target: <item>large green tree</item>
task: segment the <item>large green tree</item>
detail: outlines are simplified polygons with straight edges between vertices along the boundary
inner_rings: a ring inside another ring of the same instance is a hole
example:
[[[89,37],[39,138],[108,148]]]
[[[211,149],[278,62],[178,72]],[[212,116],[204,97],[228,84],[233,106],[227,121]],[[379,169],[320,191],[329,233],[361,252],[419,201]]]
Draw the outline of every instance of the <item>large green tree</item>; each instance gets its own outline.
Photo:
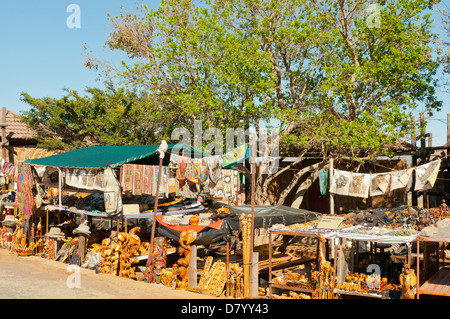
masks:
[[[49,149],[69,150],[94,145],[110,145],[147,144],[158,143],[160,138],[166,133],[158,120],[154,120],[159,111],[151,102],[145,94],[127,90],[114,88],[110,86],[103,90],[95,88],[86,88],[86,95],[81,95],[75,90],[65,90],[66,94],[61,98],[35,98],[26,93],[21,93],[21,100],[29,104],[31,109],[22,113],[25,122],[31,127],[37,130],[40,145]]]
[[[299,206],[305,190],[317,176],[317,170],[326,166],[329,158],[340,159],[373,159],[378,155],[391,154],[388,146],[406,134],[409,128],[409,116],[418,103],[424,104],[430,113],[442,107],[435,94],[435,75],[439,64],[433,59],[431,42],[436,37],[430,30],[431,24],[428,12],[434,2],[422,0],[376,2],[360,0],[318,1],[306,0],[184,1],[166,0],[154,11],[144,5],[140,6],[137,13],[123,11],[121,15],[110,17],[113,30],[107,44],[111,49],[126,52],[132,62],[124,62],[120,69],[90,56],[86,63],[92,68],[102,68],[110,78],[149,92],[169,114],[179,115],[174,124],[192,128],[192,120],[202,120],[204,128],[215,127],[220,129],[255,126],[276,119],[280,125],[280,134],[271,138],[279,143],[284,154],[302,154],[290,166],[271,175],[257,174],[257,203],[264,204],[275,203],[267,194],[273,180],[304,160],[306,152],[313,150],[324,160],[298,172],[275,201],[284,204],[289,194],[297,193],[295,206]],[[272,150],[268,147],[263,151],[269,156]]]
[[[437,7],[438,14],[440,14],[442,31],[441,37],[437,41],[438,55],[443,67],[442,83],[441,87],[446,94],[450,93],[450,81],[448,80],[448,76],[450,73],[450,9],[447,5]]]

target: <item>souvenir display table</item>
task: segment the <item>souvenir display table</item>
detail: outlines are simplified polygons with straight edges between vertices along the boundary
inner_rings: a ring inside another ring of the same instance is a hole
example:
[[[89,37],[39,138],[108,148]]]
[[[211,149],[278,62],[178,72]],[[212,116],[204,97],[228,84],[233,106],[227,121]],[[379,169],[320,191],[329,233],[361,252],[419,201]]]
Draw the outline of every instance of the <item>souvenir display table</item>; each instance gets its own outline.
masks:
[[[388,244],[406,244],[408,248],[408,254],[406,266],[409,270],[411,263],[411,250],[412,244],[420,234],[420,232],[409,228],[354,226],[338,230],[336,238],[336,250],[340,249],[343,239],[358,241],[368,242],[372,245],[373,243]],[[380,274],[375,272],[369,276],[365,272],[361,273],[350,273],[346,275],[344,281],[336,285],[335,292],[341,295],[348,295],[375,298],[387,298],[388,279]],[[372,264],[373,271],[380,265]],[[354,255],[358,256],[358,250]],[[382,295],[385,290],[386,294]]]
[[[325,247],[328,243],[327,239],[333,239],[336,235],[336,230],[320,229],[315,228],[317,221],[313,221],[305,223],[289,225],[291,226],[275,225],[269,229],[269,298],[273,298],[273,288],[277,288],[285,290],[291,290],[290,296],[296,298],[309,299],[311,293],[313,296],[318,286],[319,276],[323,275],[322,271],[317,272],[311,271],[310,277],[293,272],[283,273],[274,279],[273,276],[272,235],[294,236],[303,237],[311,237],[317,239],[317,254],[315,259],[303,259],[291,260],[277,264],[277,268],[291,267],[297,265],[305,264],[310,262],[315,261],[319,267],[326,260],[320,260],[326,258],[328,249],[328,245]],[[334,272],[331,270],[332,276],[328,275],[330,283],[334,282]],[[332,284],[328,287],[320,287],[321,290],[332,290]],[[294,292],[292,291],[299,291],[300,295]],[[324,243],[323,247],[321,244],[321,239]]]
[[[418,236],[419,236],[420,232],[407,228],[373,227],[355,226],[340,230],[337,234],[337,239],[347,239],[360,241],[364,241],[373,243],[392,244],[406,244],[408,248],[408,264],[411,264],[411,246]]]

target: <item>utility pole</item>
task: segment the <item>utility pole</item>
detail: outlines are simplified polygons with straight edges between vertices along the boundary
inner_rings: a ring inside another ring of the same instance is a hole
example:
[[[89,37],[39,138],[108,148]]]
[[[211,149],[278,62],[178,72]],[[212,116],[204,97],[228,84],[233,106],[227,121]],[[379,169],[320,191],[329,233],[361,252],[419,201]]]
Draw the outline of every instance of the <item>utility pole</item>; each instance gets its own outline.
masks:
[[[446,178],[444,186],[445,191],[446,189],[446,194],[449,194],[450,192],[450,168],[448,167],[445,173],[445,178]],[[447,113],[447,144],[446,142],[447,147],[450,147],[450,113]],[[446,151],[446,155],[448,156],[450,151],[450,148],[447,148]],[[447,198],[447,202],[448,200],[449,202],[450,198]],[[448,162],[448,157],[447,159]]]
[[[5,162],[7,161],[6,146],[8,146],[8,142],[6,139],[6,108],[4,107],[2,107],[2,120],[0,126],[1,126],[2,142],[1,140],[2,152],[2,157]]]
[[[426,131],[425,117],[424,113],[420,113],[420,141],[421,155],[420,153],[421,161],[421,165],[425,164],[426,160],[427,153],[426,148],[426,141],[425,139],[426,135],[425,131]],[[423,206],[424,208],[428,208],[428,192],[423,190],[422,194],[423,202]]]
[[[6,148],[9,144],[9,143],[6,138],[6,125],[7,127],[6,120],[6,107],[2,107],[2,118],[0,126],[1,128],[1,134],[2,138],[1,142],[2,152],[2,157],[5,164],[7,161],[7,152]],[[2,185],[2,189],[5,190],[6,190],[8,186],[6,185]]]
[[[448,113],[447,116],[447,145],[450,146],[450,113]]]
[[[329,176],[329,183],[331,186],[332,179],[333,181],[334,169],[334,162],[333,158],[330,158]],[[334,197],[332,193],[330,191],[329,195],[330,213],[330,215],[334,215]]]
[[[414,189],[415,184],[416,180],[416,176],[415,171],[413,171],[412,178],[412,188],[411,186],[412,194],[412,199],[411,197],[412,202],[412,206],[418,206],[417,196],[417,192]],[[416,141],[415,122],[415,116],[411,116],[411,143],[414,147],[415,149],[416,145]],[[417,161],[416,152],[414,148],[412,158],[412,167],[416,167],[417,165]]]

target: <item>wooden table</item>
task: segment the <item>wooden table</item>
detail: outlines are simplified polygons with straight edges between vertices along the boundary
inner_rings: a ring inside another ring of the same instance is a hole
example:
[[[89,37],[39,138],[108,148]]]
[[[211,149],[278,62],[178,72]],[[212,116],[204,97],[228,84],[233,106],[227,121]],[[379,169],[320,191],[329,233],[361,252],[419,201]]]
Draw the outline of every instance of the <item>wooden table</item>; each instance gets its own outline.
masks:
[[[419,283],[420,277],[420,266],[419,257],[417,260],[417,298],[419,300],[420,294],[424,294],[438,296],[443,296],[450,297],[450,268],[446,268],[445,256],[444,254],[441,267],[439,266],[440,260],[439,256],[438,263],[438,268],[441,268],[436,272],[427,280],[422,284]],[[417,251],[419,251],[420,242],[434,242],[443,243],[443,250],[446,243],[447,244],[450,243],[450,237],[418,237],[417,242]],[[424,261],[426,252],[424,250]]]
[[[417,295],[419,299],[419,293],[423,294],[441,296],[445,296],[450,297],[450,268],[442,268],[423,284],[419,287]]]
[[[272,234],[284,235],[287,236],[310,237],[317,238],[317,254],[315,259],[307,258],[301,259],[286,261],[288,262],[277,264],[276,268],[290,267],[294,265],[298,265],[313,261],[318,261],[319,244],[319,236],[322,234],[317,234],[308,232],[296,231],[270,230],[268,235],[269,237],[269,298],[272,298],[272,288],[278,288],[282,289],[298,291],[307,293],[311,293],[315,290],[312,289],[281,284],[277,284],[272,282],[272,272],[275,267],[272,263]]]

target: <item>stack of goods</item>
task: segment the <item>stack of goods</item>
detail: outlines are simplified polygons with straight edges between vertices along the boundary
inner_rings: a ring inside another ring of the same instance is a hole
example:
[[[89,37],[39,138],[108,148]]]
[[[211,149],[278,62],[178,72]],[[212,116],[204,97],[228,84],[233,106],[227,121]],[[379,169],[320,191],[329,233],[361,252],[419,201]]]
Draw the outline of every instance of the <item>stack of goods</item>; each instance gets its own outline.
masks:
[[[272,281],[274,284],[278,284],[290,286],[300,288],[313,289],[315,284],[314,282],[309,279],[303,274],[292,272],[286,272],[288,273],[283,273],[273,279]]]
[[[20,214],[20,216],[17,221],[16,226],[11,238],[11,242],[10,251],[17,253],[20,256],[28,256],[32,254],[35,248],[33,243],[27,244],[27,236],[25,231],[24,233],[24,228],[27,227],[27,222],[24,218],[24,214]]]
[[[2,226],[2,227],[0,230],[0,248],[8,248],[9,245],[12,239],[12,233],[8,232],[6,226]]]
[[[172,226],[179,225],[183,226],[188,225],[208,225],[212,222],[211,221],[208,217],[202,214],[202,217],[198,214],[188,215],[190,214],[176,214],[172,215],[168,215],[164,216],[162,221],[167,224]]]
[[[240,264],[236,263],[231,263],[233,264],[230,264],[227,272],[226,291],[226,296],[235,298],[239,298],[243,297],[243,268],[238,265]]]
[[[212,256],[210,260],[209,258],[206,263],[198,285],[196,290],[202,293],[212,295],[218,297],[221,295],[224,289],[227,282],[227,271],[226,264],[220,260],[216,262],[210,267],[212,260]],[[242,289],[241,291],[242,283],[241,278],[239,267],[235,270],[238,271],[239,276],[239,280],[235,282],[235,295],[237,294],[242,295]],[[228,286],[229,290],[229,293],[231,293],[232,286]]]
[[[388,208],[379,208],[363,211],[348,211],[343,215],[344,219],[343,224],[348,226],[365,225],[383,227],[381,226],[400,227],[405,226],[410,227],[415,230],[420,230],[424,227],[434,224],[436,219],[440,212],[440,208],[429,209],[407,206],[398,206],[400,207]]]
[[[375,274],[368,275],[363,273],[349,273],[346,277],[344,282],[336,286],[336,289],[344,291],[356,292],[365,294],[370,293],[375,294],[379,294],[385,290],[388,282],[387,278],[383,277],[379,275]]]
[[[318,256],[319,266],[319,270],[313,272],[313,281],[316,281],[316,287],[312,294],[312,298],[317,299],[335,299],[334,290],[334,284],[335,286],[334,277],[334,270],[330,262],[326,260],[325,253],[325,239],[321,234],[319,237],[319,249]]]
[[[1,223],[2,224],[1,237],[0,236],[1,241],[0,246],[6,248],[10,249],[13,240],[13,236],[15,232],[15,227],[19,220],[13,215],[9,214],[10,215],[6,215],[6,213],[4,210]]]
[[[299,293],[292,291],[290,291],[289,294],[289,296],[283,295],[279,296],[275,296],[272,298],[277,299],[311,299],[311,296],[307,294],[303,293]]]
[[[136,233],[140,231],[140,227],[135,227],[128,232],[120,232],[116,238],[112,240],[109,238],[103,239],[101,247],[96,246],[95,248],[100,248],[102,258],[100,262],[101,267],[99,272],[106,274],[111,274],[122,277],[135,278],[135,271],[136,267],[132,266],[140,261],[136,258],[148,247],[148,243],[141,243],[140,237]]]
[[[329,237],[335,235],[335,231],[330,229],[316,228],[320,221],[320,219],[315,220],[303,223],[297,223],[289,225],[279,224],[272,225],[269,231],[280,231],[294,233],[306,233],[319,235],[323,235]]]
[[[280,224],[276,224],[271,227],[270,230],[275,231],[301,232],[308,231],[315,229],[318,223],[318,219],[313,221],[302,223],[297,223],[289,225]]]
[[[14,205],[15,201],[16,192],[13,190],[12,190],[7,193],[2,194],[1,197],[1,201],[3,205]]]
[[[340,235],[349,234],[357,235],[376,236],[411,236],[418,235],[420,232],[409,227],[392,227],[388,226],[378,227],[372,227],[357,226],[349,228],[340,231]]]
[[[189,282],[188,273],[190,265],[191,253],[191,244],[195,241],[197,237],[197,233],[190,229],[181,232],[179,241],[180,245],[178,252],[183,257],[179,259],[176,264],[174,264],[172,269],[174,278],[176,283],[176,288],[183,289],[189,289]]]
[[[242,232],[242,248],[243,252],[244,278],[244,297],[250,297],[250,262],[251,254],[253,250],[251,246],[252,215],[245,216],[247,215],[243,214],[240,217]]]
[[[66,206],[73,207],[81,206],[83,202],[82,199],[92,194],[90,193],[71,193],[64,191],[62,193],[62,204]]]

